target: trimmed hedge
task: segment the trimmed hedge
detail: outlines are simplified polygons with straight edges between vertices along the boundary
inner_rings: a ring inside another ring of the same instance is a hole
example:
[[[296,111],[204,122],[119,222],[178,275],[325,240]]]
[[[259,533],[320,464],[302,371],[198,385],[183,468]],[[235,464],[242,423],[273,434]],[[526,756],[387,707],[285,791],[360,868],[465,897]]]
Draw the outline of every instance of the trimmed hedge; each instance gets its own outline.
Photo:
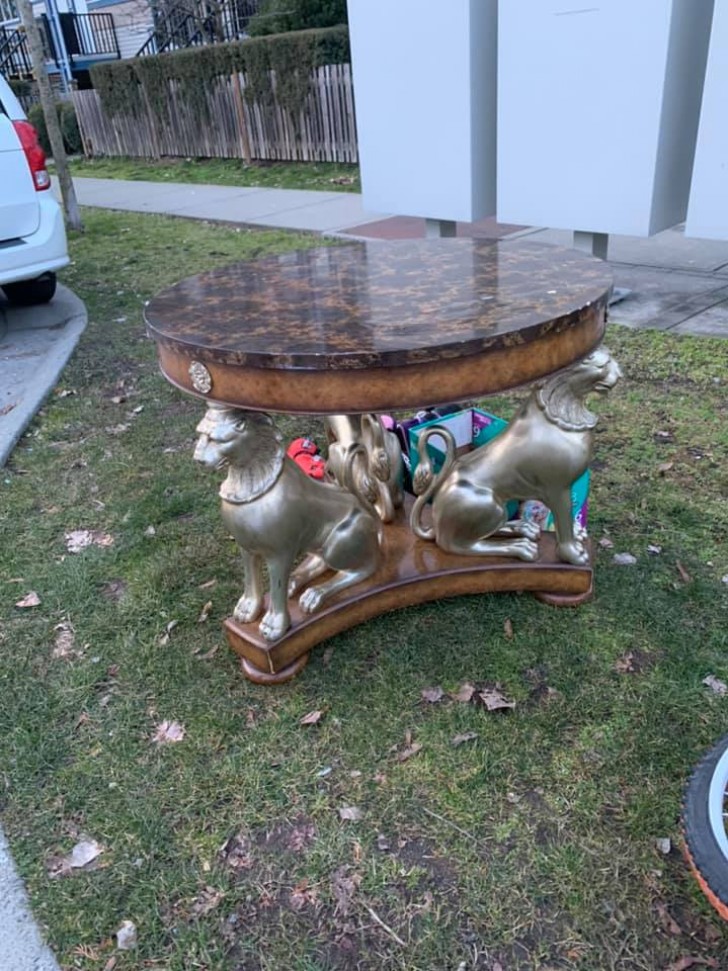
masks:
[[[252,17],[247,28],[250,36],[260,36],[316,28],[323,28],[347,23],[348,10],[346,0],[263,0],[258,13]]]
[[[73,103],[66,101],[57,101],[56,108],[66,153],[74,155],[83,153],[83,147]],[[46,155],[53,155],[49,139],[42,107],[40,103],[36,103],[27,111],[28,119],[38,132],[39,141]]]
[[[348,27],[343,26],[263,36],[239,41],[190,48],[158,55],[92,65],[90,72],[94,88],[98,91],[104,110],[111,116],[121,114],[134,115],[146,102],[161,122],[168,122],[167,107],[169,96],[168,82],[172,80],[179,82],[183,99],[193,107],[201,121],[208,121],[205,92],[217,78],[229,76],[236,71],[244,73],[246,78],[245,96],[251,102],[270,104],[274,98],[269,71],[275,71],[277,82],[277,102],[296,117],[309,92],[309,71],[319,66],[350,62]]]

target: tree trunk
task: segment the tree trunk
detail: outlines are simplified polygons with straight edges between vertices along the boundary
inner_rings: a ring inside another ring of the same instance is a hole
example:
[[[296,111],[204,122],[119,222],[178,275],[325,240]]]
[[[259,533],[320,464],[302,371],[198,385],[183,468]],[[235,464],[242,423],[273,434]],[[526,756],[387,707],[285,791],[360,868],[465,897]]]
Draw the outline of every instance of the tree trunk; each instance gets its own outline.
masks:
[[[17,5],[27,37],[33,70],[38,85],[44,117],[60,187],[65,215],[69,227],[83,232],[83,225],[67,160],[53,95],[45,66],[45,60],[39,28],[33,16],[30,0],[17,0]]]

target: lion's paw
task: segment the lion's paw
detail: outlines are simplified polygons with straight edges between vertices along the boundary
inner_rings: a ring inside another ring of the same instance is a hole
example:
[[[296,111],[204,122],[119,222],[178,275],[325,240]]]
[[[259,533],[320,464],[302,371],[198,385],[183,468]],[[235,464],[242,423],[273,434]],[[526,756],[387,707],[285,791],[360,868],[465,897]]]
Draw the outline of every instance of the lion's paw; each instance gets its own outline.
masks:
[[[290,625],[290,618],[285,614],[281,614],[268,611],[264,616],[259,626],[259,630],[262,636],[267,640],[276,640],[284,634]]]
[[[302,594],[299,600],[299,604],[302,610],[306,613],[313,613],[321,604],[325,596],[325,592],[318,587],[311,587]]]
[[[540,538],[541,528],[538,523],[526,520],[523,520],[519,526],[519,531],[520,535],[532,541],[536,541]]]
[[[524,537],[516,540],[509,544],[512,554],[525,561],[535,561],[538,556],[538,544],[530,539]]]
[[[260,598],[250,597],[244,594],[239,599],[233,611],[233,618],[240,623],[247,623],[253,621],[259,615],[262,608],[262,602]]]
[[[558,545],[558,554],[560,559],[577,566],[587,565],[589,561],[589,554],[585,547],[578,541],[570,543],[562,543]]]

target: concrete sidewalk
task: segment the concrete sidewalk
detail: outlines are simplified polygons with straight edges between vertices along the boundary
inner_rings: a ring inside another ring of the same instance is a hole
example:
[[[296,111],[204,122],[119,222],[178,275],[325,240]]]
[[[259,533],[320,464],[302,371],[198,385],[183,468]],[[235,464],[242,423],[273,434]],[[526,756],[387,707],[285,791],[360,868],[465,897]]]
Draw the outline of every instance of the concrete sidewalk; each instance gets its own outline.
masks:
[[[58,285],[56,295],[50,303],[32,307],[22,308],[9,305],[0,292],[0,469],[4,465],[14,446],[58,380],[86,325],[87,319],[85,305],[67,288]]]
[[[365,210],[359,194],[81,178],[73,179],[80,204],[124,211],[146,212],[245,225],[315,232],[353,238],[377,239],[416,238],[425,236],[425,220],[416,218],[386,215]],[[680,227],[646,238],[610,236],[609,256],[617,287],[631,291],[628,297],[613,307],[611,317],[614,322],[637,328],[657,329],[682,334],[728,337],[728,241],[686,239]],[[474,224],[458,223],[458,234],[508,240],[526,237],[534,241],[572,246],[571,232],[502,225],[490,218]]]

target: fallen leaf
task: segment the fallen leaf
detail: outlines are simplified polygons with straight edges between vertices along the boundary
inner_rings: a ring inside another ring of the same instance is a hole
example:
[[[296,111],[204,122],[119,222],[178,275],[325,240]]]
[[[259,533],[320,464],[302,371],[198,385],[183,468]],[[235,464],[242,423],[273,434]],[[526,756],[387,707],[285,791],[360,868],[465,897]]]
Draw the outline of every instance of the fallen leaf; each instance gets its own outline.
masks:
[[[152,742],[159,744],[164,744],[183,741],[186,729],[178,722],[165,720],[156,726],[155,733],[152,738]]]
[[[67,549],[69,553],[77,553],[91,545],[106,547],[113,545],[114,539],[110,534],[97,530],[74,530],[64,534]]]
[[[140,414],[144,409],[144,405],[140,405],[138,406],[137,406],[132,410],[134,415]]]
[[[450,695],[455,701],[462,702],[470,702],[475,692],[475,687],[472,683],[464,682],[455,694]]]
[[[56,636],[52,653],[52,657],[56,659],[67,659],[77,657],[81,654],[75,647],[75,634],[73,626],[68,622],[60,622],[54,629]]]
[[[478,697],[483,703],[488,711],[492,711],[506,709],[512,709],[516,707],[516,703],[512,701],[507,700],[497,685],[492,688],[487,688],[478,692]]]
[[[352,904],[354,896],[361,882],[362,878],[360,874],[354,873],[349,876],[347,866],[342,866],[333,873],[331,885],[332,894],[336,902],[335,911],[335,915],[345,917],[349,914]]]
[[[666,855],[670,853],[671,849],[671,840],[666,837],[655,839],[655,844],[657,848],[662,854]]]
[[[224,893],[220,890],[206,886],[198,896],[192,903],[189,910],[190,916],[197,917],[205,916],[217,907],[224,897]]]
[[[655,433],[655,440],[662,442],[669,442],[674,440],[673,434],[668,431],[660,430]]]
[[[204,605],[197,620],[198,623],[203,623],[207,621],[212,607],[212,601],[207,601]]]
[[[676,559],[676,567],[680,576],[681,580],[685,583],[690,583],[692,579],[680,561]]]
[[[198,585],[198,589],[208,589],[213,587],[217,582],[217,578],[212,579]]]
[[[665,929],[674,936],[678,936],[684,933],[682,929],[669,912],[666,905],[660,901],[655,902],[655,908]]]
[[[83,725],[89,723],[91,719],[89,715],[86,711],[82,711],[75,724],[75,729],[77,729]]]
[[[15,408],[18,402],[13,402],[8,404],[0,408],[0,416],[3,416],[7,414]]]
[[[300,719],[299,724],[304,725],[317,725],[323,716],[323,710],[313,710]]]
[[[606,537],[602,537],[599,541],[599,546],[603,549],[612,549],[614,546],[614,542],[610,538]]]
[[[454,736],[451,740],[451,744],[455,747],[470,741],[475,740],[478,736],[476,732],[465,732],[467,733],[458,734]]]
[[[674,962],[666,968],[666,971],[684,971],[696,965],[712,968],[719,968],[717,960],[710,958],[706,958],[694,956],[685,956]]]
[[[127,399],[125,395],[116,395],[111,398],[112,403],[119,404],[124,403]]]
[[[316,904],[318,895],[316,889],[308,886],[308,881],[305,877],[292,890],[289,899],[289,903],[293,910],[299,911],[308,905]]]
[[[634,665],[634,655],[632,651],[628,651],[619,658],[617,660],[614,665],[614,669],[619,673],[633,673],[637,670]]]
[[[251,869],[254,864],[254,860],[250,852],[250,843],[248,839],[241,834],[233,834],[223,845],[220,850],[220,855],[225,863],[233,870]]]
[[[41,602],[40,598],[35,591],[30,591],[27,595],[14,604],[17,608],[28,608],[38,606]]]
[[[116,933],[117,943],[117,948],[121,950],[133,950],[137,945],[137,930],[135,925],[132,921],[124,920]]]
[[[408,745],[401,751],[397,754],[397,761],[402,762],[406,761],[421,751],[423,747],[421,743],[413,743]]]
[[[85,868],[97,858],[104,850],[102,846],[93,840],[82,840],[74,846],[70,854],[54,861],[50,873],[51,878],[66,875],[73,870]]]
[[[153,525],[149,525],[144,531],[144,535],[150,537],[154,537],[156,534],[156,529]]]
[[[652,555],[658,555],[662,553],[662,546],[653,544],[647,545],[647,552]]]
[[[431,703],[436,703],[442,700],[445,695],[445,693],[440,686],[421,690],[421,696],[424,701]]]
[[[725,682],[715,677],[712,673],[702,680],[702,684],[710,688],[715,694],[724,695],[728,692],[728,686]]]
[[[212,648],[205,653],[197,655],[197,659],[203,661],[212,659],[215,656],[219,649],[220,644],[215,644]]]
[[[359,821],[363,818],[363,814],[360,808],[355,806],[348,806],[344,807],[340,807],[338,811],[340,819],[348,821]]]
[[[512,639],[514,635],[512,622],[510,618],[506,618],[504,622],[504,634],[507,639]]]
[[[77,395],[77,391],[74,389],[56,389],[55,393],[58,397],[63,398],[70,396]]]
[[[728,574],[725,574],[725,575],[721,577],[721,582],[728,585]]]
[[[664,475],[673,468],[674,463],[670,461],[660,464],[657,469],[657,470],[660,475]]]
[[[637,558],[630,553],[618,553],[613,556],[613,561],[615,564],[620,566],[633,565],[637,563]]]
[[[104,966],[103,971],[114,971],[117,964],[117,958],[113,956],[107,960]]]
[[[159,636],[158,641],[160,646],[165,646],[169,642],[170,638],[172,632],[179,623],[177,620],[173,620],[168,622],[163,633]]]

